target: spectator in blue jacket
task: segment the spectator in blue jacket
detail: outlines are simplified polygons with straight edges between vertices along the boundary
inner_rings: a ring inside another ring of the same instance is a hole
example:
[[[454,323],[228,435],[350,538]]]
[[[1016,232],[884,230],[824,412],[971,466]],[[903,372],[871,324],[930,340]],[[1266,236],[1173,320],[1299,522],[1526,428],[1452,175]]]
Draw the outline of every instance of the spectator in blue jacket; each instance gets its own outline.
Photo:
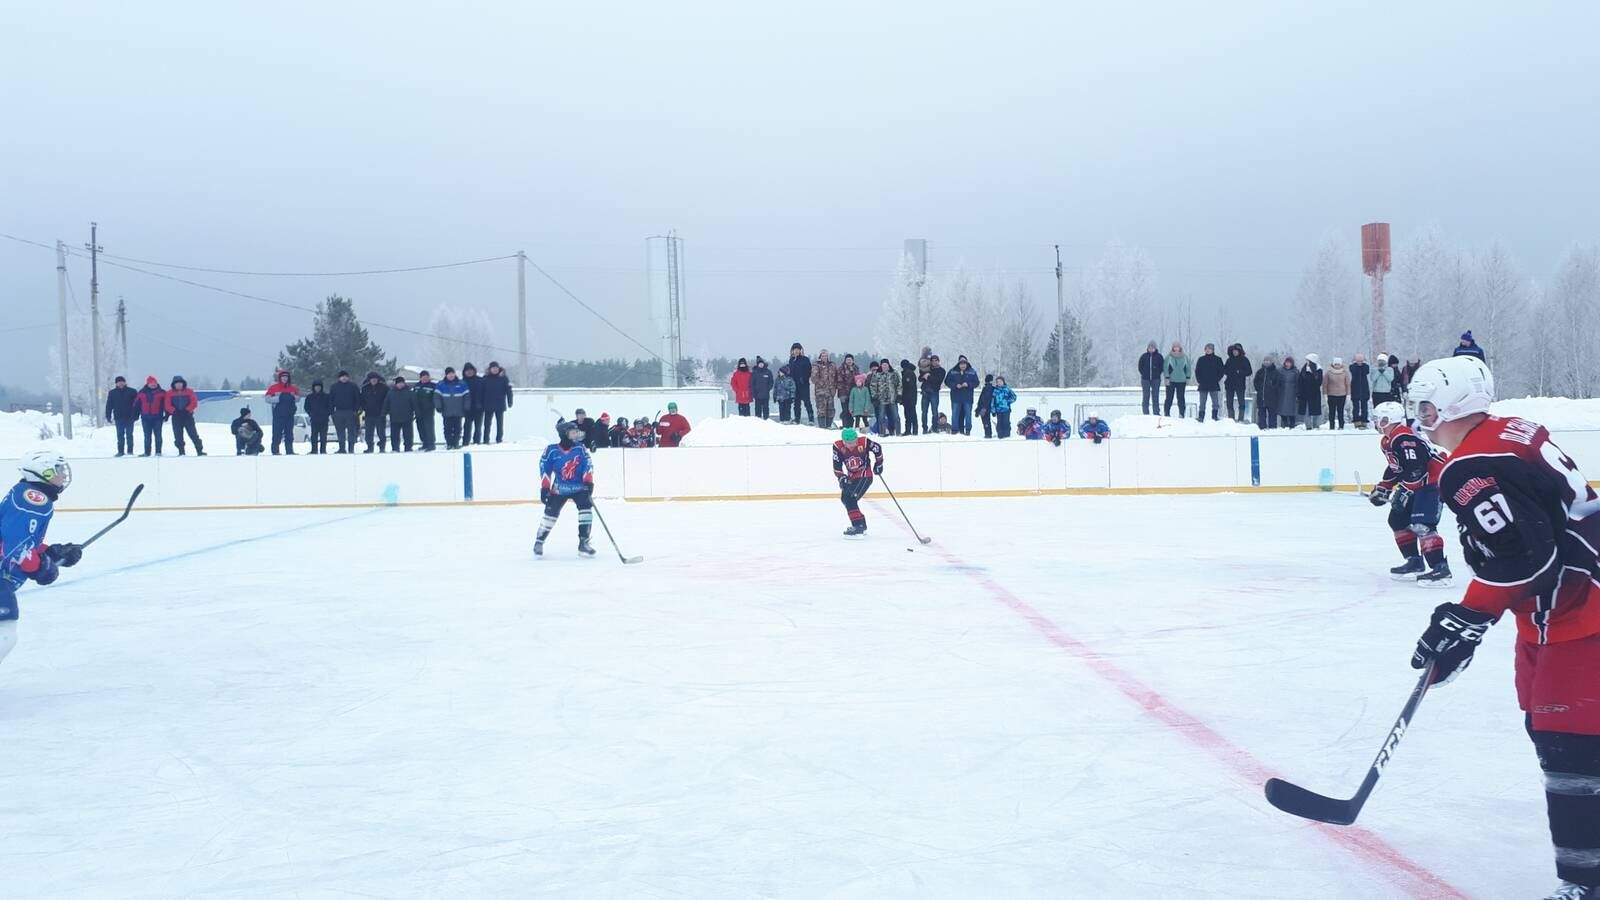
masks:
[[[1043,424],[1043,434],[1045,439],[1058,447],[1063,440],[1070,438],[1072,431],[1070,424],[1064,421],[1060,410],[1052,410],[1049,420]]]
[[[1028,408],[1025,415],[1017,424],[1017,434],[1027,440],[1041,440],[1044,436],[1043,422],[1038,416],[1035,408]]]
[[[1012,408],[1018,396],[1007,384],[1003,376],[995,375],[993,393],[991,397],[991,406],[997,420],[996,425],[996,431],[999,438],[1007,438],[1011,432],[1011,426],[1010,417]]]
[[[979,379],[965,355],[959,357],[956,366],[946,375],[945,386],[949,389],[952,408],[952,433],[970,435],[972,430],[972,414],[974,398],[974,391],[979,387]]]
[[[1110,437],[1111,432],[1108,425],[1098,417],[1098,413],[1092,410],[1087,413],[1086,419],[1080,428],[1080,436],[1092,440],[1097,444]]]
[[[442,415],[445,440],[448,449],[455,449],[463,444],[462,423],[471,410],[471,400],[470,389],[458,376],[454,368],[446,367],[443,381],[437,385],[434,395],[436,408]]]
[[[1459,343],[1453,352],[1452,356],[1472,356],[1482,360],[1486,360],[1485,351],[1475,341],[1471,330],[1467,330],[1460,337]]]

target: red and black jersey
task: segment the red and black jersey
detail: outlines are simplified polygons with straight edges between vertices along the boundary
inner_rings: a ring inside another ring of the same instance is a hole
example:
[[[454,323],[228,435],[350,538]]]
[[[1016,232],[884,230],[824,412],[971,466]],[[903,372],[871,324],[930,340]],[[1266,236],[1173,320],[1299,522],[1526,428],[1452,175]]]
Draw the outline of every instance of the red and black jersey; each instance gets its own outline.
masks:
[[[848,478],[852,480],[858,480],[872,477],[875,464],[881,467],[882,461],[882,447],[876,442],[863,437],[853,443],[847,444],[841,440],[833,442],[833,471],[836,478]]]
[[[1384,477],[1379,484],[1380,488],[1391,489],[1400,484],[1413,492],[1430,483],[1436,483],[1445,459],[1444,455],[1407,426],[1399,426],[1381,439],[1381,447],[1385,455],[1388,466]]]
[[[1576,640],[1600,633],[1600,498],[1571,460],[1552,441],[1546,428],[1523,419],[1490,417],[1472,430],[1442,468],[1440,494],[1456,516],[1464,554],[1475,575],[1462,602],[1469,607],[1498,616],[1509,610],[1515,612],[1520,640],[1542,644]]]

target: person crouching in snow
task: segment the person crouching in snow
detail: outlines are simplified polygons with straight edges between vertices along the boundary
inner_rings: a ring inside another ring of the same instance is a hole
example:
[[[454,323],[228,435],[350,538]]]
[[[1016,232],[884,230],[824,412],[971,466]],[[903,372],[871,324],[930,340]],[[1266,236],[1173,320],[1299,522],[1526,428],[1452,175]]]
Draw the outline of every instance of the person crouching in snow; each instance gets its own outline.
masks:
[[[586,430],[580,423],[563,421],[558,423],[559,443],[547,446],[540,463],[541,486],[540,499],[544,506],[544,514],[539,525],[534,550],[535,556],[543,556],[543,546],[567,500],[572,500],[578,509],[579,554],[589,558],[596,554],[589,540],[592,519],[593,469],[591,457],[583,442]]]
[[[1044,438],[1054,445],[1059,446],[1064,439],[1069,439],[1072,431],[1070,424],[1063,420],[1060,410],[1053,410],[1050,415],[1050,419],[1043,425]]]
[[[841,500],[847,511],[851,524],[843,533],[848,536],[864,534],[866,530],[865,519],[857,504],[871,486],[874,475],[883,473],[883,454],[881,445],[862,435],[853,427],[846,427],[833,446],[833,472],[841,487]]]
[[[1080,436],[1092,440],[1096,445],[1111,436],[1109,425],[1099,418],[1096,412],[1090,411],[1080,429]]]

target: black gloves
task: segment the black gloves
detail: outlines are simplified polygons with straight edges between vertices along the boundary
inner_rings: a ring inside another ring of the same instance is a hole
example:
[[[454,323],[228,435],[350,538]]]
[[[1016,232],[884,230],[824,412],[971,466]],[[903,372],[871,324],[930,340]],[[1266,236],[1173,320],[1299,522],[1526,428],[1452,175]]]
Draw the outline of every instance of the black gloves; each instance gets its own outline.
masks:
[[[1456,603],[1445,603],[1436,607],[1426,630],[1418,641],[1411,663],[1413,669],[1423,669],[1431,660],[1436,663],[1433,685],[1448,683],[1469,665],[1473,654],[1487,629],[1495,621],[1493,616]]]
[[[79,544],[66,543],[47,546],[46,555],[63,567],[72,567],[80,561],[82,556],[82,548]]]
[[[551,496],[551,492],[549,486],[542,486],[540,493],[540,502],[547,505]]]
[[[1391,489],[1378,486],[1373,489],[1369,495],[1369,502],[1376,507],[1382,507],[1390,502],[1392,495]]]
[[[883,471],[883,464],[881,460],[874,464],[872,471],[874,475],[881,475]]]

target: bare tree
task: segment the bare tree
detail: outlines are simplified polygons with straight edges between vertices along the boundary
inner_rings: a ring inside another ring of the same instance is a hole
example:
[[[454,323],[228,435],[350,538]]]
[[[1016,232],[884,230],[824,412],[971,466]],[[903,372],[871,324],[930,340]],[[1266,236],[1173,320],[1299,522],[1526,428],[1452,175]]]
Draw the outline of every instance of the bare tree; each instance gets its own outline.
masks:
[[[1291,342],[1299,353],[1322,352],[1325,363],[1334,356],[1349,357],[1366,346],[1371,331],[1367,316],[1360,313],[1361,286],[1354,248],[1331,231],[1326,235],[1302,273],[1294,304],[1290,330]]]
[[[1454,326],[1458,316],[1452,308],[1460,297],[1451,293],[1471,281],[1464,273],[1459,251],[1447,242],[1436,226],[1430,226],[1415,238],[1395,259],[1391,310],[1387,318],[1391,347],[1374,349],[1387,351],[1398,356],[1418,354],[1429,358],[1450,347],[1449,339],[1459,333]]]
[[[1476,282],[1465,306],[1466,326],[1472,329],[1477,340],[1485,349],[1487,361],[1495,376],[1497,392],[1504,396],[1514,396],[1533,389],[1534,375],[1529,357],[1536,351],[1529,338],[1530,284],[1502,242],[1495,240],[1476,255],[1475,266]]]
[[[893,276],[876,324],[874,338],[879,351],[886,355],[910,356],[933,339],[924,316],[925,298],[929,291],[927,285],[923,284],[910,256],[902,256]]]
[[[127,363],[120,344],[110,329],[102,326],[100,338],[100,370],[106,384],[97,385],[93,383],[93,343],[90,316],[80,313],[68,317],[68,360],[72,368],[70,395],[75,409],[98,420],[102,411],[105,393],[111,386],[111,379],[124,371]],[[62,384],[62,369],[60,349],[58,344],[50,347],[49,354],[50,366],[45,380],[54,398],[59,396]]]
[[[1025,282],[1019,280],[1008,287],[1002,286],[1000,303],[1003,323],[1000,333],[998,352],[993,367],[997,374],[1003,374],[1012,385],[1034,385],[1039,383],[1041,361],[1039,315]]]
[[[481,370],[494,355],[494,329],[488,316],[481,308],[463,308],[442,304],[435,309],[430,321],[424,348],[424,364],[431,366],[452,366],[459,369],[465,361],[473,361]]]
[[[1546,292],[1543,317],[1548,326],[1543,332],[1553,337],[1550,346],[1543,351],[1552,357],[1549,384],[1559,395],[1579,398],[1592,398],[1600,386],[1600,346],[1600,325],[1596,321],[1595,310],[1600,308],[1600,245],[1574,245],[1563,259]]]
[[[1107,246],[1099,259],[1085,272],[1080,291],[1081,297],[1079,316],[1087,333],[1095,343],[1095,367],[1103,378],[1116,382],[1127,381],[1132,360],[1150,339],[1161,341],[1161,336],[1151,333],[1157,274],[1155,264],[1143,250],[1112,241]]]

